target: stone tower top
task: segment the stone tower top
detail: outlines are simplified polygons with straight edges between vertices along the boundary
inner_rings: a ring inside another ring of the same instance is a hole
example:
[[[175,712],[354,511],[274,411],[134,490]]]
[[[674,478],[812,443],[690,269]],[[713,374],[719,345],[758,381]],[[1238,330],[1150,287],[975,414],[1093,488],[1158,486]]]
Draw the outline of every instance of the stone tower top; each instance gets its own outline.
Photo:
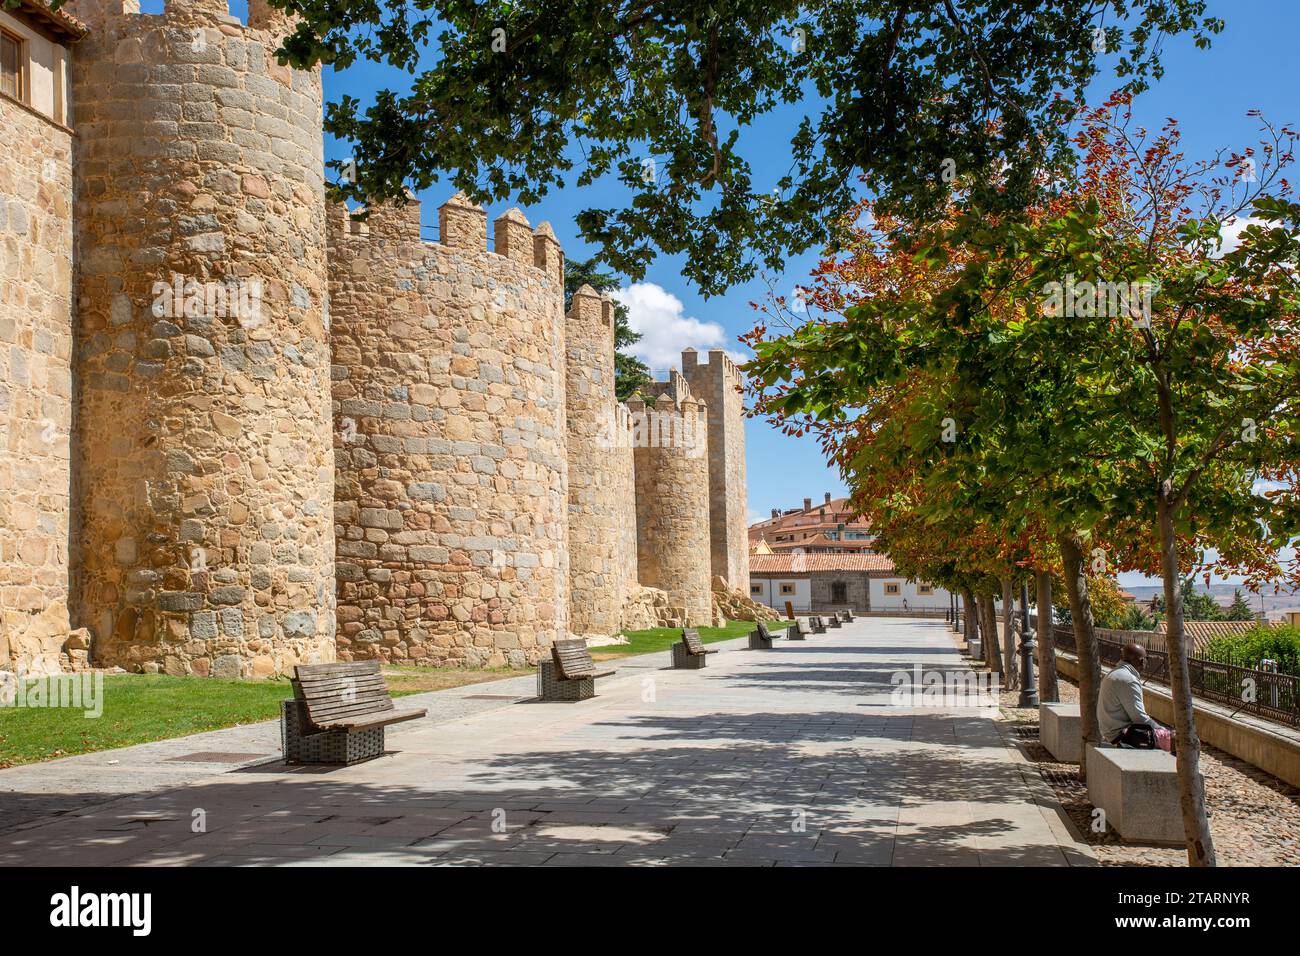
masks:
[[[331,205],[327,214],[329,229],[334,238],[353,241],[370,237],[494,255],[543,272],[560,284],[563,278],[563,254],[549,224],[543,223],[533,229],[520,209],[512,208],[494,221],[494,249],[487,251],[487,212],[459,191],[439,207],[439,241],[420,239],[422,202],[408,190],[405,202],[383,202],[359,208],[351,213],[343,203]]]
[[[210,23],[228,30],[244,28],[239,19],[231,14],[228,0],[164,0],[162,19],[180,23]],[[141,13],[139,0],[69,0],[62,10],[93,28],[103,28],[115,19],[132,18],[152,18],[160,15]],[[294,20],[293,16],[272,6],[264,0],[249,0],[247,29],[284,35],[291,31]],[[203,53],[202,49],[195,48],[195,53]]]
[[[667,381],[653,381],[643,387],[642,392],[648,399],[655,398],[664,393],[671,395],[674,400],[679,401],[685,398],[694,398],[695,394],[687,378],[676,369],[669,369]]]
[[[743,375],[737,365],[723,349],[717,348],[708,350],[709,361],[705,363],[698,363],[698,351],[691,346],[682,351],[681,365],[684,375],[693,382],[697,375],[721,375],[725,383],[732,384],[739,388],[742,384]]]

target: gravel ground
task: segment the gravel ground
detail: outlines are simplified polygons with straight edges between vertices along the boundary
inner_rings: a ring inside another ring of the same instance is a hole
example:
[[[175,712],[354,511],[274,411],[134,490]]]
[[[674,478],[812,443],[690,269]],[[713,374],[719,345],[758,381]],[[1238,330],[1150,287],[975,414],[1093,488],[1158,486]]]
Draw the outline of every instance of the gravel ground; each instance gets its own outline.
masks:
[[[1203,743],[1201,767],[1205,780],[1211,828],[1220,866],[1300,866],[1300,791],[1233,756]],[[1087,797],[1086,785],[1078,780],[1077,765],[1057,763],[1037,739],[1038,712],[1016,708],[1017,692],[1003,691],[1003,717],[1014,725],[1026,756],[1037,765],[1045,780],[1052,786],[1078,831],[1085,836],[1103,866],[1186,866],[1186,852],[1181,849],[1126,843],[1112,829],[1103,834],[1091,831],[1092,806]],[[1078,688],[1062,678],[1059,692],[1063,702],[1078,702]]]

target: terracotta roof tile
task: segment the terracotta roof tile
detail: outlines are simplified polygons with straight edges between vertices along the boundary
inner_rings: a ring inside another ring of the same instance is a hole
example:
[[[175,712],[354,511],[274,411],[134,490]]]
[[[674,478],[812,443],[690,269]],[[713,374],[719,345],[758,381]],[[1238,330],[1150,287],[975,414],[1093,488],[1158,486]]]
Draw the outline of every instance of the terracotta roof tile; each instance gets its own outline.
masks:
[[[75,41],[90,31],[87,25],[61,8],[57,10],[51,10],[48,3],[43,0],[20,0],[18,9],[24,11],[30,16],[45,23],[47,27],[63,34],[68,39]]]
[[[751,575],[844,571],[894,573],[893,561],[886,555],[872,554],[868,555],[856,554],[774,554],[768,555],[750,554],[750,571]]]

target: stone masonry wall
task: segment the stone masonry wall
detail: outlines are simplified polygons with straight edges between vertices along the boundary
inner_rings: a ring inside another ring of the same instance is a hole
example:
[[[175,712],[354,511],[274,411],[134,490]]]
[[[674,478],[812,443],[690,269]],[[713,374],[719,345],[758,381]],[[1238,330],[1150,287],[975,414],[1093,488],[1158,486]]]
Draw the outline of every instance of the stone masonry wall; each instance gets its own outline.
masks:
[[[669,606],[678,609],[682,626],[710,625],[713,619],[709,564],[703,557],[709,553],[709,512],[706,408],[687,394],[678,399],[662,388],[657,399],[650,407],[640,400],[627,403],[633,418],[639,578],[642,585],[667,592]]]
[[[532,230],[517,209],[495,220],[495,253],[486,251],[486,213],[459,194],[439,209],[440,243],[421,242],[419,203],[374,208],[367,222],[351,221],[342,208],[330,210],[333,323],[339,657],[493,666],[533,664],[554,639],[568,634],[568,568],[565,543],[568,509],[565,437],[565,338],[562,253],[548,224]]]
[[[366,658],[474,665],[532,664],[557,636],[613,633],[630,622],[710,624],[710,574],[748,586],[743,419],[736,368],[720,352],[646,389],[651,407],[614,399],[612,302],[584,289],[563,316],[563,256],[549,225],[533,229],[516,209],[495,220],[495,252],[486,250],[487,214],[458,195],[440,209],[441,242],[421,242],[418,204],[376,207],[366,223],[324,205],[320,74],[278,66],[272,53],[292,21],[262,0],[250,0],[247,27],[229,15],[226,0],[168,0],[163,15],[140,15],[138,0],[71,0],[67,9],[91,28],[72,55],[73,133],[2,99],[0,117],[10,149],[0,177],[0,667],[85,667],[93,628],[93,663],[137,671],[247,678],[286,673],[295,663]]]
[[[285,672],[296,662],[334,659],[333,469],[330,422],[320,74],[278,66],[272,55],[287,21],[258,0],[251,0],[248,28],[227,15],[224,0],[171,1],[162,16],[139,15],[130,0],[76,0],[69,8],[92,28],[74,55],[75,171],[78,275],[77,432],[73,462],[77,514],[74,617],[95,629],[97,662],[137,670],[247,678]]]
[[[569,494],[570,628],[575,634],[609,636],[618,632],[627,583],[627,568],[620,560],[627,500],[618,498],[627,491],[620,484],[619,465],[627,460],[614,453],[626,444],[626,433],[617,430],[614,384],[614,348],[613,303],[585,285],[574,294],[566,325],[567,374],[567,449],[569,461]]]
[[[635,469],[631,413],[626,404],[618,403],[614,409],[614,437],[611,448],[607,453],[612,460],[613,498],[616,511],[615,518],[617,572],[624,582],[622,590],[624,600],[639,584],[637,545],[637,523]]]
[[[695,349],[686,349],[682,355],[682,374],[690,384],[692,393],[707,404],[709,443],[710,545],[712,573],[725,579],[731,588],[749,594],[749,558],[746,462],[742,376],[735,364],[721,349],[710,350],[708,364],[698,364]]]
[[[5,133],[5,159],[0,165],[0,669],[13,668],[31,672],[57,669],[57,657],[68,634],[69,433],[71,424],[72,286],[72,219],[71,136],[68,130],[9,100],[0,97],[0,127]]]

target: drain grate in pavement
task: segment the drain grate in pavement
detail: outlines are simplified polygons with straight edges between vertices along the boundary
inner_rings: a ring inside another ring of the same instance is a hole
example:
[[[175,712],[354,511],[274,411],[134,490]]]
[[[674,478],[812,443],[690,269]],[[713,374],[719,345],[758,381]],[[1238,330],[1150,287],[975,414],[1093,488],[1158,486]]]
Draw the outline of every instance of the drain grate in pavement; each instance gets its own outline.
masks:
[[[1017,726],[1012,728],[1017,736],[1026,739],[1038,739],[1040,734],[1038,725],[1033,726]]]
[[[1060,789],[1086,791],[1086,785],[1079,779],[1077,771],[1068,771],[1049,769],[1041,766],[1040,771],[1043,778],[1050,784]]]
[[[211,752],[198,752],[164,759],[168,762],[224,763],[241,763],[247,761],[266,758],[272,755],[261,753]]]

